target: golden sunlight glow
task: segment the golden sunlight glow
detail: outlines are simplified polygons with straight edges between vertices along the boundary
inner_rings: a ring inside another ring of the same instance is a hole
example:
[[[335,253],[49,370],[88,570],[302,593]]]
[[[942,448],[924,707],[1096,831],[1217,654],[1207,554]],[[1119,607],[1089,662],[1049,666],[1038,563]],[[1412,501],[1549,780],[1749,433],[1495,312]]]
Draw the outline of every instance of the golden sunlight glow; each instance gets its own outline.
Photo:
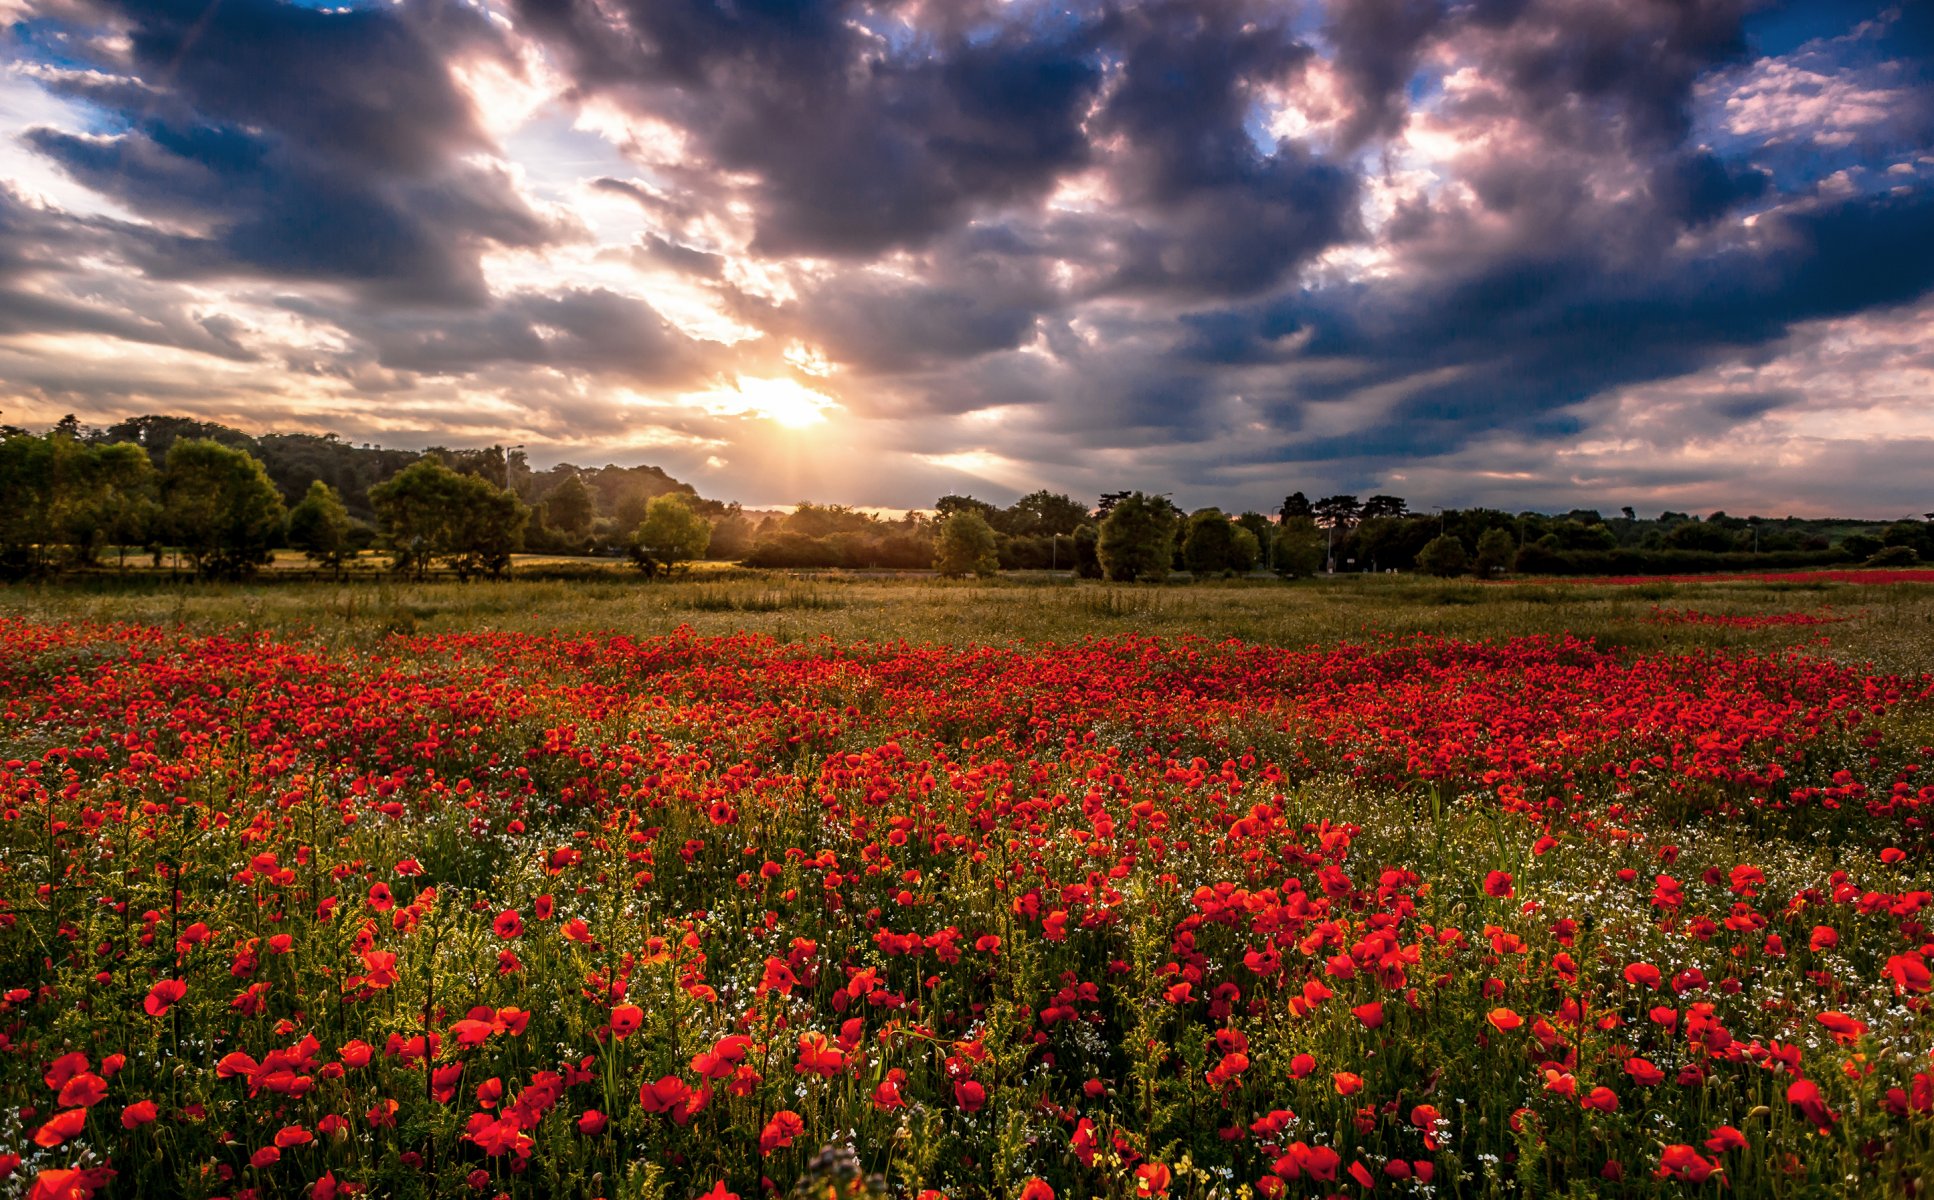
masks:
[[[766,378],[738,376],[735,386],[691,395],[685,398],[715,416],[751,416],[766,419],[788,429],[801,430],[827,421],[829,412],[842,408],[832,397],[787,378]]]

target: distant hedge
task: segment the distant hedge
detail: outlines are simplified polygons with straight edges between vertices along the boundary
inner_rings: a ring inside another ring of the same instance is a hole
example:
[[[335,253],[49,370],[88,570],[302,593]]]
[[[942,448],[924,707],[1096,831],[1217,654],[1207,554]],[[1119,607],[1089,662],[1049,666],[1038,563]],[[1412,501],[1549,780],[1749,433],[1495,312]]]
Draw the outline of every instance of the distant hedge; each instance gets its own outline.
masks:
[[[1606,551],[1559,551],[1533,544],[1521,548],[1514,562],[1515,571],[1522,574],[1570,576],[1690,575],[1842,566],[1854,560],[1839,548],[1822,551],[1779,551],[1756,553],[1674,550],[1621,549]]]

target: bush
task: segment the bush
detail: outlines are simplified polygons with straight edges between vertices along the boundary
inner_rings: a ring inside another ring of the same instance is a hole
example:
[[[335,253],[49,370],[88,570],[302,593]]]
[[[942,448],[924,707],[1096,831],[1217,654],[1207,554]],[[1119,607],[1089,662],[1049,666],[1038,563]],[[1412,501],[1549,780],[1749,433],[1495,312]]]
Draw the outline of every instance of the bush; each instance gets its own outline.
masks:
[[[1903,545],[1891,545],[1884,548],[1869,558],[1866,565],[1876,567],[1889,567],[1910,566],[1920,561],[1919,555],[1912,547]]]

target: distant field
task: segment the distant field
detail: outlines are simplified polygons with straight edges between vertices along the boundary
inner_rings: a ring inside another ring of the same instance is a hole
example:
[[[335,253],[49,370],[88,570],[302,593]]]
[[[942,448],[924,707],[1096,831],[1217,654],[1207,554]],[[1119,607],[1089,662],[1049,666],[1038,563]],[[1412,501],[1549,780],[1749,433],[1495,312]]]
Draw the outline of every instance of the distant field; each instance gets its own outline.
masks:
[[[1348,575],[1289,583],[1268,579],[1125,587],[1044,574],[979,582],[834,572],[792,575],[704,564],[683,578],[652,583],[614,565],[611,578],[408,583],[380,575],[347,583],[171,584],[108,580],[0,588],[0,615],[182,624],[200,631],[246,627],[366,646],[388,632],[616,632],[643,637],[687,626],[699,634],[762,633],[786,641],[994,643],[1056,641],[1130,633],[1198,636],[1292,647],[1386,634],[1425,632],[1467,638],[1571,633],[1641,650],[1702,645],[1813,645],[1830,634],[1832,656],[1907,671],[1934,670],[1934,584],[1839,583],[1827,578],[1717,580],[1446,582],[1415,576]],[[1666,609],[1730,617],[1792,612],[1832,615],[1830,626],[1705,624],[1660,619]],[[1919,580],[1928,572],[1890,572],[1885,579]]]

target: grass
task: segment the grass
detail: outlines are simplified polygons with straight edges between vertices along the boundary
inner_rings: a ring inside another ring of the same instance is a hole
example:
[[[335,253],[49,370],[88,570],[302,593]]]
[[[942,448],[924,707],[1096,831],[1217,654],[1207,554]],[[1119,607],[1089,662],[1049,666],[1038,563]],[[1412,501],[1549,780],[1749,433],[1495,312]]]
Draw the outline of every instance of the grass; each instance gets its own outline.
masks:
[[[798,575],[727,569],[698,572],[670,581],[646,582],[626,573],[603,579],[478,581],[212,584],[109,579],[0,588],[0,614],[43,620],[155,623],[197,630],[260,629],[291,637],[364,645],[392,633],[602,631],[648,636],[686,626],[701,634],[756,632],[790,643],[817,640],[934,642],[953,645],[1064,642],[1091,635],[1160,634],[1294,646],[1417,632],[1476,639],[1573,633],[1639,651],[1706,645],[1769,649],[1794,645],[1901,674],[1934,671],[1934,586],[1690,581],[1680,583],[1499,585],[1398,576],[1350,576],[1294,582],[1247,580],[1160,586],[1127,586],[1040,576],[967,582],[826,573]],[[1830,625],[1757,628],[1659,622],[1659,609],[1727,616],[1801,612],[1840,618]]]

